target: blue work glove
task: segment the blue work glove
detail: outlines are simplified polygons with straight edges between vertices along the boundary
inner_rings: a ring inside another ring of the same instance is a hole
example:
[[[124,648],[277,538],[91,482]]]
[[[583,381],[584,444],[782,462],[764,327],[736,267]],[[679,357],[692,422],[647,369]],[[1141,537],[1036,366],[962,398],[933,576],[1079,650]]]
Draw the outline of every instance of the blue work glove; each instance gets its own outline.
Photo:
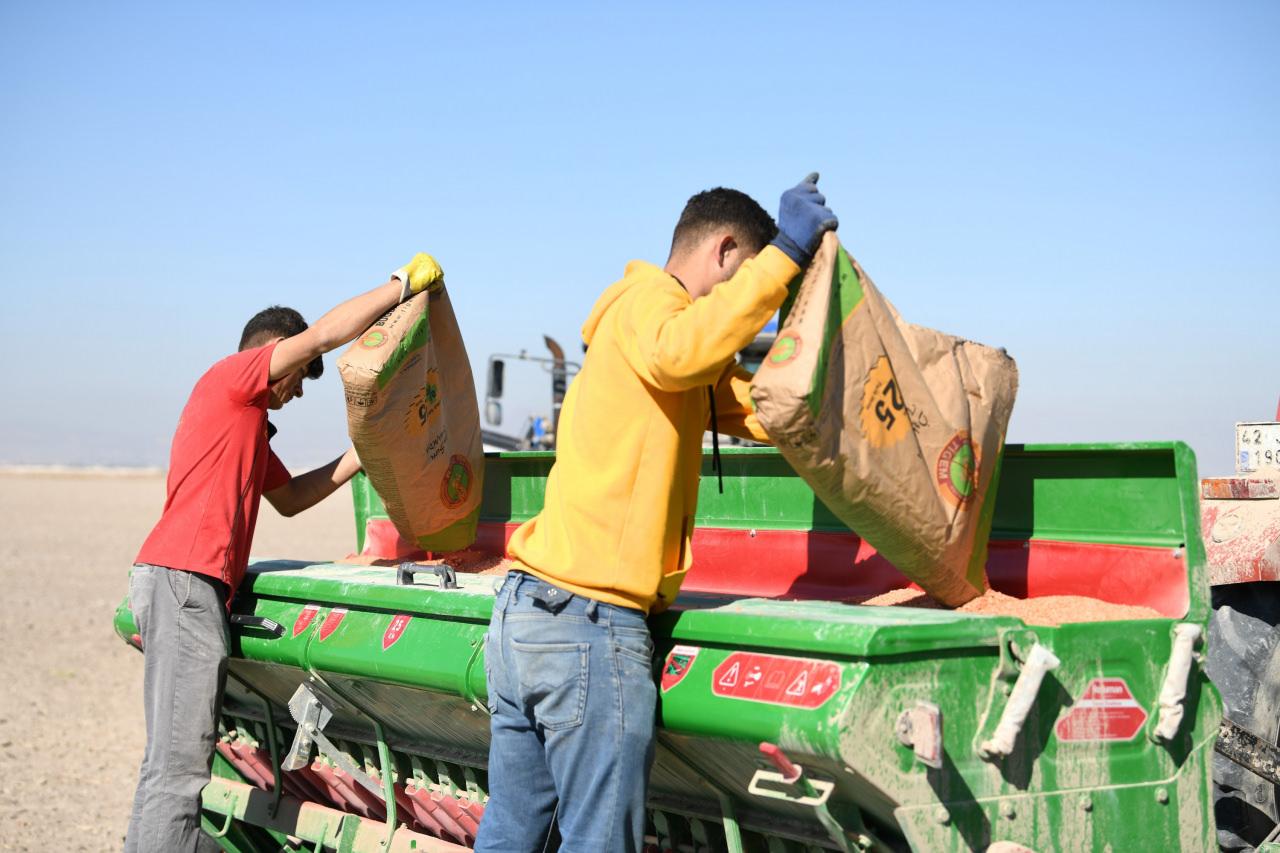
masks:
[[[816,172],[810,174],[800,183],[782,194],[778,219],[779,233],[772,243],[803,269],[810,263],[824,233],[838,228],[838,218],[825,204],[825,198],[816,186],[819,176]]]

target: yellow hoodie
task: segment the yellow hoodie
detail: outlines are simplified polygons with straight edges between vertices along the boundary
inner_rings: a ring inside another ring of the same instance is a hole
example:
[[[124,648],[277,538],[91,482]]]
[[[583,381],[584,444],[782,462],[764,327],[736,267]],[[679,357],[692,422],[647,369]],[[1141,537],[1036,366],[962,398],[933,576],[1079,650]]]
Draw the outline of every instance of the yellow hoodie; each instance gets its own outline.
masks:
[[[648,611],[665,609],[674,599],[693,558],[689,548],[702,456],[702,439],[710,417],[707,386],[714,386],[719,432],[767,441],[751,411],[748,393],[751,375],[732,361],[779,308],[799,268],[776,247],[768,246],[705,296],[694,301],[675,278],[651,264],[633,260],[622,278],[599,298],[582,330],[589,348],[581,371],[568,390],[559,421],[556,461],[549,475],[543,511],[514,531],[508,553],[532,574],[570,591],[604,602]]]

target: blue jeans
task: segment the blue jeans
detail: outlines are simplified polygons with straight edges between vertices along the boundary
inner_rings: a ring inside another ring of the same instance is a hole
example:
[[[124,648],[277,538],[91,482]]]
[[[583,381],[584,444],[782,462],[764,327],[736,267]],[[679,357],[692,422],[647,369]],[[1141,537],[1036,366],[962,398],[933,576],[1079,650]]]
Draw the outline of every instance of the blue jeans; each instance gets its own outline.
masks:
[[[652,664],[653,645],[643,612],[574,595],[523,572],[510,572],[497,595],[485,649],[491,728],[488,802],[478,833],[475,851],[542,851],[554,817],[561,836],[560,853],[594,853],[641,850],[644,831],[647,780],[654,753],[654,720],[657,695]]]

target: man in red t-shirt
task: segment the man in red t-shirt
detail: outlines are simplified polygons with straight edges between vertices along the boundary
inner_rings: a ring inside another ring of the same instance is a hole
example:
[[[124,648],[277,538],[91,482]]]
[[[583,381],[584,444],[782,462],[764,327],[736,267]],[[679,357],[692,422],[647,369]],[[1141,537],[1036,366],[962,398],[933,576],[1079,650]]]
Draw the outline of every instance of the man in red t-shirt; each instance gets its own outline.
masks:
[[[195,851],[200,843],[200,795],[209,780],[229,647],[228,607],[244,576],[261,496],[287,517],[317,504],[355,474],[361,466],[353,448],[325,466],[292,478],[268,445],[271,429],[266,414],[303,395],[301,381],[322,374],[322,354],[350,342],[398,302],[444,281],[435,259],[420,253],[385,284],[335,307],[309,328],[297,311],[277,306],[262,311],[246,324],[237,353],[218,362],[198,380],[182,413],[172,443],[165,505],[160,519],[142,546],[131,574],[129,599],[145,652],[144,691],[147,743],[125,844],[125,851]]]

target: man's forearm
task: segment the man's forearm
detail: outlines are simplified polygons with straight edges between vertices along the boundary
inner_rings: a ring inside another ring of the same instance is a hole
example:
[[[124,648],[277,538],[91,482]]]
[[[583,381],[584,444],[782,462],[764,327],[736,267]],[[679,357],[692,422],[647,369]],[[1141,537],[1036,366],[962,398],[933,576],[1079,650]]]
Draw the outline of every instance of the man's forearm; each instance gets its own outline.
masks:
[[[401,293],[402,283],[393,277],[388,282],[345,302],[330,310],[313,325],[301,333],[280,341],[271,355],[270,380],[274,382],[307,364],[313,359],[347,343],[363,332],[386,311],[398,303]]]
[[[268,499],[282,515],[292,516],[315,505],[330,495],[339,487],[350,480],[362,467],[353,447],[332,462],[294,478],[282,488],[267,494]]]
[[[402,285],[397,279],[391,279],[386,283],[336,306],[316,321],[313,327],[316,331],[318,342],[325,353],[345,344],[370,327],[376,319],[398,303]]]

